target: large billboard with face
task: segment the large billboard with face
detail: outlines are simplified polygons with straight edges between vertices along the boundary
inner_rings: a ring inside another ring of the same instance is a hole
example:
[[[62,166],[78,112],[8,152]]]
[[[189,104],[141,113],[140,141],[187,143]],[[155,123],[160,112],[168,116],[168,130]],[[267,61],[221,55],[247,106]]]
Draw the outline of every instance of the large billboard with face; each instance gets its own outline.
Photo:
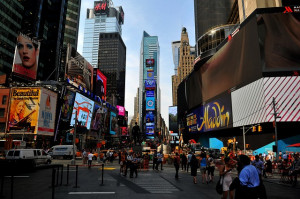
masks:
[[[117,135],[119,127],[118,126],[118,121],[116,113],[112,112],[110,114],[110,134],[113,135]]]
[[[94,85],[94,94],[98,96],[103,100],[106,100],[107,81],[107,77],[98,69],[96,69],[94,70],[96,77],[94,80],[95,80]]]
[[[17,44],[15,50],[14,62],[13,63],[12,71],[15,75],[20,76],[24,78],[28,78],[34,80],[36,79],[37,73],[39,54],[40,46],[40,42],[37,41],[21,33],[20,33],[18,37],[17,38]]]
[[[87,61],[73,48],[69,45],[68,47],[67,60],[66,72],[65,76],[66,76],[68,82],[76,87],[84,89],[85,91],[89,91],[89,92],[93,91],[93,68],[91,64]]]
[[[98,135],[101,133],[98,131],[102,130],[102,132],[104,132],[104,128],[105,116],[107,113],[107,109],[105,108],[100,106],[99,104],[95,103],[94,105],[93,118],[92,116],[91,126],[90,137],[92,137],[94,139],[98,139]]]
[[[173,133],[178,133],[177,117],[177,106],[170,106],[169,109],[169,130],[175,132]]]
[[[9,133],[16,134],[21,134],[25,133],[32,134],[37,134],[38,115],[39,111],[40,96],[41,88],[12,88],[11,92],[10,103],[9,113],[8,128]]]
[[[63,97],[63,104],[61,110],[61,120],[66,121],[70,121],[72,114],[73,108],[75,97],[75,93],[69,90],[67,90],[66,89],[65,94]]]
[[[43,87],[41,94],[39,106],[38,128],[38,130],[37,134],[40,135],[45,135],[52,136],[54,135],[55,123],[56,109],[57,99],[57,95],[56,93],[44,88]]]
[[[75,123],[75,116],[77,117],[78,123],[82,123],[80,124],[88,129],[90,129],[91,121],[93,112],[94,102],[88,98],[78,93],[76,93],[76,95],[73,109],[72,116],[71,120],[70,125],[74,125]],[[77,116],[76,114],[77,112]]]
[[[155,110],[155,98],[153,97],[146,97],[146,108],[147,112],[149,110]]]

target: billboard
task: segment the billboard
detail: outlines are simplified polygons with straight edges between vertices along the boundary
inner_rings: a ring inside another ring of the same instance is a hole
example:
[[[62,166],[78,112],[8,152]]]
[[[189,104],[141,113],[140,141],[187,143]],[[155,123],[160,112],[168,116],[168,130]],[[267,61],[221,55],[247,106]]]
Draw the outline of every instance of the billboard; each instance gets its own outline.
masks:
[[[103,107],[102,108],[99,104],[95,103],[94,105],[94,109],[91,123],[90,140],[91,138],[96,139],[98,139],[98,135],[100,132],[98,131],[102,130],[103,132],[105,119],[105,114],[107,114],[107,109]]]
[[[129,136],[128,131],[128,127],[120,127],[121,131],[121,135],[124,136]]]
[[[116,113],[112,112],[110,114],[110,134],[113,135],[117,135],[118,129],[118,122]]]
[[[154,135],[155,126],[146,126],[146,135]]]
[[[146,123],[154,123],[155,119],[155,115],[154,115],[153,111],[147,111],[146,114]]]
[[[122,106],[117,105],[116,107],[118,110],[118,115],[123,116],[125,116],[125,108]]]
[[[200,132],[206,132],[219,129],[230,128],[233,126],[232,112],[231,99],[230,94],[226,94],[219,98],[206,103],[206,104],[195,109],[189,114],[187,116],[187,124],[189,131],[189,132],[193,133]]]
[[[147,79],[154,79],[154,72],[150,71],[151,72],[147,71]]]
[[[107,14],[109,11],[109,2],[104,0],[102,1],[95,1],[94,4],[94,13],[96,14],[100,13],[101,14]]]
[[[82,88],[82,89],[90,92],[93,91],[93,68],[91,64],[87,61],[73,48],[69,45],[68,46],[67,61],[66,72],[65,76],[66,76],[68,82],[74,86],[78,88]]]
[[[174,132],[176,133],[178,132],[177,117],[177,106],[170,106],[169,109],[169,130]]]
[[[155,96],[155,92],[153,90],[149,90],[147,91],[146,92],[146,97],[154,97]]]
[[[93,112],[94,102],[88,98],[78,93],[76,93],[76,95],[73,109],[72,116],[71,120],[70,125],[74,125],[75,123],[75,115],[77,118],[79,124],[80,122],[82,126],[84,126],[88,129],[90,129],[91,121]],[[76,110],[77,111],[77,115],[76,114]]]
[[[155,110],[155,98],[153,97],[146,97],[146,110]]]
[[[96,77],[94,80],[96,80],[92,83],[94,83],[94,94],[98,96],[103,100],[106,100],[107,81],[107,77],[98,69],[94,69],[94,73]]]
[[[55,123],[56,110],[57,98],[57,93],[54,92],[47,89],[42,88],[41,90],[42,92],[41,93],[39,107],[38,127],[37,135],[45,135],[52,136],[54,135]]]
[[[37,134],[38,114],[39,110],[40,96],[41,88],[12,88],[11,91],[10,104],[9,113],[8,128],[8,132],[12,134],[22,134],[26,133],[31,134]]]
[[[147,79],[149,80],[145,80],[145,89],[147,90],[151,90],[155,89],[156,85],[156,81],[153,79]]]
[[[15,51],[13,64],[12,71],[15,75],[19,76],[33,80],[36,80],[38,64],[39,55],[40,47],[40,42],[37,41],[21,33],[20,33],[18,37],[17,38],[17,44],[15,48]]]
[[[66,121],[70,121],[72,114],[73,108],[75,97],[75,93],[70,91],[66,89],[65,93],[63,97],[63,104],[61,110],[61,120]]]
[[[154,63],[154,59],[146,59],[146,67],[153,67],[155,62]]]

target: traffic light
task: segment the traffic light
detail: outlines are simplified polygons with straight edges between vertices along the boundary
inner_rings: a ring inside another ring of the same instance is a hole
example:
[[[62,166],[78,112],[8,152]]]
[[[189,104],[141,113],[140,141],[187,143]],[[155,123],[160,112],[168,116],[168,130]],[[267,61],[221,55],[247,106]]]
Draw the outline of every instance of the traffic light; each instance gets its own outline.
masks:
[[[262,126],[259,125],[258,128],[258,132],[262,132]]]
[[[252,132],[256,132],[256,126],[252,126]]]

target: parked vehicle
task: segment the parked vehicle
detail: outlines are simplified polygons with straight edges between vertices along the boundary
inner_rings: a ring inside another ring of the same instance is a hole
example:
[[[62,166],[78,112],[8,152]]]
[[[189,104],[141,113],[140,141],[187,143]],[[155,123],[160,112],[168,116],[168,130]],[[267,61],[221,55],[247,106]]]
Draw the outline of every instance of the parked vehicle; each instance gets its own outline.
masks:
[[[63,157],[65,159],[70,158],[68,159],[72,159],[73,153],[74,153],[73,146],[74,145],[55,145],[57,146],[53,146],[48,152],[50,156],[51,155],[54,159],[59,157]],[[75,154],[76,156],[77,149],[75,145]]]
[[[6,160],[10,161],[14,161],[19,164],[23,164],[33,166],[31,167],[36,167],[37,165],[46,164],[50,164],[51,162],[51,156],[47,154],[44,150],[40,149],[10,149],[9,151],[8,149],[6,156]]]

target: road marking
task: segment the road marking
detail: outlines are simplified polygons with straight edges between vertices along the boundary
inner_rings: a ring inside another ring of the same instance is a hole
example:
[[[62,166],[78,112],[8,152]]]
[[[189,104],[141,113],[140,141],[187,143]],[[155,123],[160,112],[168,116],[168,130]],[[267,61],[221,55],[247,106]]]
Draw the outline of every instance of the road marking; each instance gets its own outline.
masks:
[[[116,168],[109,167],[105,167],[104,170],[115,170]],[[99,170],[102,170],[102,168],[99,168]]]
[[[29,176],[12,176],[15,178],[27,178],[31,176]],[[5,176],[3,177],[9,178],[13,177],[11,176]]]
[[[115,194],[115,192],[70,192],[67,194],[74,195],[81,195],[96,194]]]

